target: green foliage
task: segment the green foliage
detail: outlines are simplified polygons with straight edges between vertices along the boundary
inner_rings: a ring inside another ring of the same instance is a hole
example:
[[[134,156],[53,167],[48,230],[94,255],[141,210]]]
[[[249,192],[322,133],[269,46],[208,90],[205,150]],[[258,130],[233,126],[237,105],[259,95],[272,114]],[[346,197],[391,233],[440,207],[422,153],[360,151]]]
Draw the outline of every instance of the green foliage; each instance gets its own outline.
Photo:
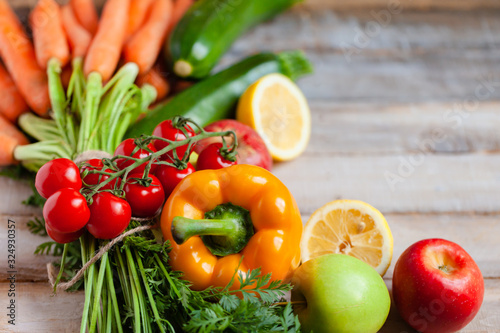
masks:
[[[29,231],[33,234],[43,236],[47,236],[47,234],[45,226],[45,222],[43,218],[41,218],[36,217],[32,220],[29,220],[27,224]]]

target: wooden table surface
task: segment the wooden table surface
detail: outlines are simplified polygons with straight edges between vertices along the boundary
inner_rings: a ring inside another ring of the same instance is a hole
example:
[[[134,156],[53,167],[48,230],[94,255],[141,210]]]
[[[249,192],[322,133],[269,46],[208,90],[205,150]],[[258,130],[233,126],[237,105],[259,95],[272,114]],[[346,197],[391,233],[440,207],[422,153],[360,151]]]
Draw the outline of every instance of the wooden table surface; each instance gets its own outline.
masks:
[[[275,165],[274,173],[291,189],[297,200],[305,222],[313,211],[329,201],[342,198],[363,200],[378,208],[386,217],[394,235],[394,259],[385,279],[390,288],[394,262],[408,246],[421,239],[435,237],[443,238],[459,243],[476,260],[484,276],[486,288],[484,302],[478,316],[461,332],[500,332],[500,25],[500,1],[490,0],[395,0],[311,0],[272,21],[258,27],[239,40],[221,63],[221,68],[251,53],[263,50],[303,49],[315,65],[315,74],[301,80],[299,84],[309,100],[313,119],[313,132],[307,151],[297,160]],[[4,257],[0,259],[0,332],[78,332],[83,302],[83,293],[51,295],[44,266],[53,258],[33,255],[34,247],[47,239],[29,234],[26,222],[41,211],[20,204],[31,192],[26,184],[0,177],[0,247]],[[6,309],[10,285],[7,281],[7,219],[16,221],[16,326],[7,325]],[[382,332],[414,332],[392,311]],[[18,6],[31,6],[35,0],[11,1]]]

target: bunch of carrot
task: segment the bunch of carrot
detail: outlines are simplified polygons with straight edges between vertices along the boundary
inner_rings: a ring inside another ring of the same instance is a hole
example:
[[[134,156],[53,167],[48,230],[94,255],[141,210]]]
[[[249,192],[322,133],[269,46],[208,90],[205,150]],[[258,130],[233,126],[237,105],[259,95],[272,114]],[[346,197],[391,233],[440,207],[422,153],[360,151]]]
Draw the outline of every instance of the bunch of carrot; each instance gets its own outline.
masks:
[[[54,100],[55,93],[49,94],[49,89],[55,89],[48,84],[47,71],[59,73],[65,86],[69,84],[69,79],[78,64],[82,65],[84,75],[90,83],[90,77],[94,76],[94,82],[108,83],[120,64],[135,63],[138,68],[137,85],[152,85],[156,90],[158,100],[167,96],[170,90],[169,84],[157,63],[157,59],[167,36],[194,0],[106,0],[100,19],[92,0],[70,0],[68,4],[61,6],[53,0],[40,0],[30,14],[29,21],[33,34],[33,43],[28,37],[22,25],[6,0],[0,0],[0,58],[5,66],[0,63],[0,166],[15,163],[13,152],[16,146],[28,143],[27,139],[15,126],[20,116],[32,109],[38,116],[46,118],[53,114],[48,111],[58,112],[54,106],[60,101]]]

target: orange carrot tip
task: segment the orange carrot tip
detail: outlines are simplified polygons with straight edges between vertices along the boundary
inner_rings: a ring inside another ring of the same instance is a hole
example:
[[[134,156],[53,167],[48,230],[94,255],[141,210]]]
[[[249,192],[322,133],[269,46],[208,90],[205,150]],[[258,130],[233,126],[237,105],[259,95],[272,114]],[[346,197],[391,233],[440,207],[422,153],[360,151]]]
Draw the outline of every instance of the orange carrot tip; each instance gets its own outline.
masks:
[[[0,114],[6,118],[13,123],[15,123],[20,115],[24,113],[30,111],[26,103],[21,95],[12,79],[3,66],[0,63]]]
[[[37,4],[30,15],[30,23],[32,30],[36,56],[38,63],[41,68],[46,69],[50,59],[54,58],[59,60],[61,66],[65,66],[68,62],[70,57],[68,43],[63,27],[60,6],[53,0],[39,0]]]
[[[12,124],[5,118],[0,115],[0,166],[7,166],[13,164],[17,164],[18,162],[14,157],[14,152],[15,148],[21,145],[25,145],[29,143],[28,139]]]
[[[91,44],[86,56],[84,66],[84,73],[88,76],[91,72],[96,72],[100,74],[103,81],[107,81],[113,74],[119,61],[126,34],[130,4],[130,0],[108,0],[105,4],[97,32]]]

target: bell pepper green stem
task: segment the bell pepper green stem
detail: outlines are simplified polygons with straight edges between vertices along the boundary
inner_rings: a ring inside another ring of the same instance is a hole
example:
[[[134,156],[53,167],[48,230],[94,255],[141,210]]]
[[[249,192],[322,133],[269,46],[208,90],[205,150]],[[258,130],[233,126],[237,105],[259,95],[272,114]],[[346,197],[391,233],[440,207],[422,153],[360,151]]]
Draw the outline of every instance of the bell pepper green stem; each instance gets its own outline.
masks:
[[[195,236],[209,235],[214,236],[222,236],[230,238],[234,237],[238,229],[238,221],[235,219],[218,220],[204,219],[197,220],[188,218],[181,216],[176,216],[172,222],[172,234],[174,241],[178,244],[182,244],[192,237]]]
[[[211,253],[218,256],[225,256],[240,252],[246,245],[254,233],[253,226],[249,211],[243,208],[229,203],[219,205],[211,211],[205,214],[205,219],[192,219],[182,216],[173,217],[171,229],[173,239],[177,244],[181,244],[185,242],[193,236],[201,236],[204,243]]]

